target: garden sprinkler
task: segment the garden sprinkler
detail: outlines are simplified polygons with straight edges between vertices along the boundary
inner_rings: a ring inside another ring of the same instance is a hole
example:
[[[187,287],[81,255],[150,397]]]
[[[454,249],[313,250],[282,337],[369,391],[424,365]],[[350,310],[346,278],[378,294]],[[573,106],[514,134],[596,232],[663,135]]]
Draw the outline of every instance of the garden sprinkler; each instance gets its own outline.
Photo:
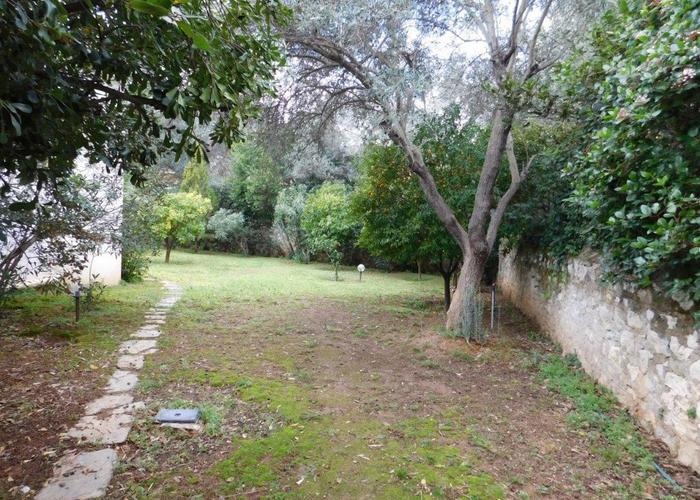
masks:
[[[357,269],[359,273],[359,281],[362,281],[362,275],[365,270],[365,266],[363,264],[359,264],[357,267]]]
[[[80,295],[81,297],[80,284],[75,282],[69,285],[70,294],[74,297],[75,301],[75,322],[77,323],[80,318]]]

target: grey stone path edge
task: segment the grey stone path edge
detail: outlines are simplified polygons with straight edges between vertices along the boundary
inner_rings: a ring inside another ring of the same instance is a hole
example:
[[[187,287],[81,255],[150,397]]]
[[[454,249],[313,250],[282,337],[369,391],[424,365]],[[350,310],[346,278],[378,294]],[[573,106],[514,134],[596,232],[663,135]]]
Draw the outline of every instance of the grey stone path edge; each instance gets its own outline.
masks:
[[[181,295],[181,288],[177,284],[165,282],[166,296],[146,313],[144,325],[132,335],[135,339],[126,341],[121,344],[116,364],[117,368],[109,380],[104,395],[86,405],[85,414],[74,427],[67,432],[66,438],[74,440],[76,446],[115,445],[125,442],[133,422],[134,412],[146,406],[141,402],[134,402],[132,392],[138,382],[137,370],[142,369],[145,355],[156,352],[157,337],[161,334],[159,325],[164,324],[167,311],[177,302]],[[117,452],[109,446],[95,451],[68,450],[55,465],[53,476],[48,479],[36,497],[37,500],[77,500],[104,497],[118,461]]]

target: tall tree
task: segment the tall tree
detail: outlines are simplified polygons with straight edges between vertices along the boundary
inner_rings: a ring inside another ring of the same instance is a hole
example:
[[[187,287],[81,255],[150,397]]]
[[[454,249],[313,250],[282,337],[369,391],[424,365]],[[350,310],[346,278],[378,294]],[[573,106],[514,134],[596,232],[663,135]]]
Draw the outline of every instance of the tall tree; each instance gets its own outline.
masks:
[[[428,203],[459,247],[462,254],[462,265],[455,294],[447,316],[447,326],[452,329],[472,327],[464,321],[474,315],[463,314],[472,308],[488,258],[495,245],[499,227],[510,202],[529,173],[532,158],[519,163],[514,153],[511,131],[517,113],[526,111],[537,88],[536,82],[541,72],[553,65],[558,54],[551,50],[542,50],[547,18],[553,18],[553,0],[497,2],[491,0],[421,3],[424,9],[411,2],[330,2],[320,8],[315,2],[295,1],[296,22],[283,34],[297,63],[302,81],[322,104],[318,113],[331,113],[349,105],[375,117],[386,134],[408,157],[407,167],[416,175]],[[461,40],[476,36],[484,48],[490,110],[490,134],[474,195],[472,213],[464,226],[442,194],[426,163],[420,144],[415,142],[411,120],[417,104],[429,94],[431,75],[436,69],[428,48],[421,45],[415,35],[417,18],[419,25],[434,32],[451,33]],[[511,178],[510,186],[499,198],[493,189],[505,158]]]
[[[461,260],[461,251],[425,199],[416,178],[406,167],[406,156],[399,147],[375,144],[366,148],[360,163],[360,179],[353,196],[352,208],[355,215],[362,223],[358,244],[372,254],[397,263],[427,263],[438,269],[444,280],[444,296],[446,309],[451,305],[451,277]],[[459,217],[465,217],[471,212],[474,190],[479,173],[488,131],[472,124],[460,125],[458,108],[452,106],[441,116],[428,119],[419,126],[416,138],[421,143],[427,166],[432,174],[438,187]]]
[[[230,144],[239,134],[242,121],[255,112],[257,99],[272,92],[270,81],[282,57],[270,23],[284,23],[289,11],[279,1],[221,0],[58,1],[54,0],[5,0],[0,2],[0,129],[0,194],[6,195],[12,188],[11,177],[40,186],[66,177],[72,171],[75,158],[82,148],[92,162],[103,161],[109,170],[133,170],[132,181],[138,183],[144,179],[138,167],[154,163],[161,147],[191,154],[201,149],[202,141],[194,132],[195,125],[215,122],[209,139]]]
[[[203,160],[191,159],[185,167],[180,187],[180,192],[191,192],[207,198],[212,198],[212,190],[210,186],[208,165]]]

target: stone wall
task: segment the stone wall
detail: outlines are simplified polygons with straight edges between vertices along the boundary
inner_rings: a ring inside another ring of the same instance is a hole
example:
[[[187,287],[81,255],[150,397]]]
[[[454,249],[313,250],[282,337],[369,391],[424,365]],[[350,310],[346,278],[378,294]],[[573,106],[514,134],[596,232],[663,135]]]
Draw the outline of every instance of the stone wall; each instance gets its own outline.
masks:
[[[648,290],[636,290],[630,286],[601,284],[601,268],[594,255],[586,255],[570,261],[565,270],[557,272],[527,254],[514,252],[501,258],[498,281],[501,290],[522,310],[539,324],[568,353],[575,353],[588,373],[610,389],[638,420],[666,444],[681,463],[700,472],[700,330],[694,328],[689,312],[693,305],[689,300],[681,304],[656,297]]]

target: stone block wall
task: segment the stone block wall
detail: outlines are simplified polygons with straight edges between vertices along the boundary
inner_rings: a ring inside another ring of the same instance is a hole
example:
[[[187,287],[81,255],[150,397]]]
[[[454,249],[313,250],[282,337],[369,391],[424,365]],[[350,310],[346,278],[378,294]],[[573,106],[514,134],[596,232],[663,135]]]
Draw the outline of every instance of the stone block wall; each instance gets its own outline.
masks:
[[[601,267],[594,255],[585,255],[570,261],[565,269],[557,272],[523,252],[513,252],[500,258],[498,282],[501,290],[514,304],[539,324],[568,353],[576,353],[587,373],[611,390],[639,421],[665,443],[680,462],[700,472],[700,330],[694,328],[689,312],[695,305],[691,302],[666,301],[646,290],[637,290],[631,286],[603,284]]]

